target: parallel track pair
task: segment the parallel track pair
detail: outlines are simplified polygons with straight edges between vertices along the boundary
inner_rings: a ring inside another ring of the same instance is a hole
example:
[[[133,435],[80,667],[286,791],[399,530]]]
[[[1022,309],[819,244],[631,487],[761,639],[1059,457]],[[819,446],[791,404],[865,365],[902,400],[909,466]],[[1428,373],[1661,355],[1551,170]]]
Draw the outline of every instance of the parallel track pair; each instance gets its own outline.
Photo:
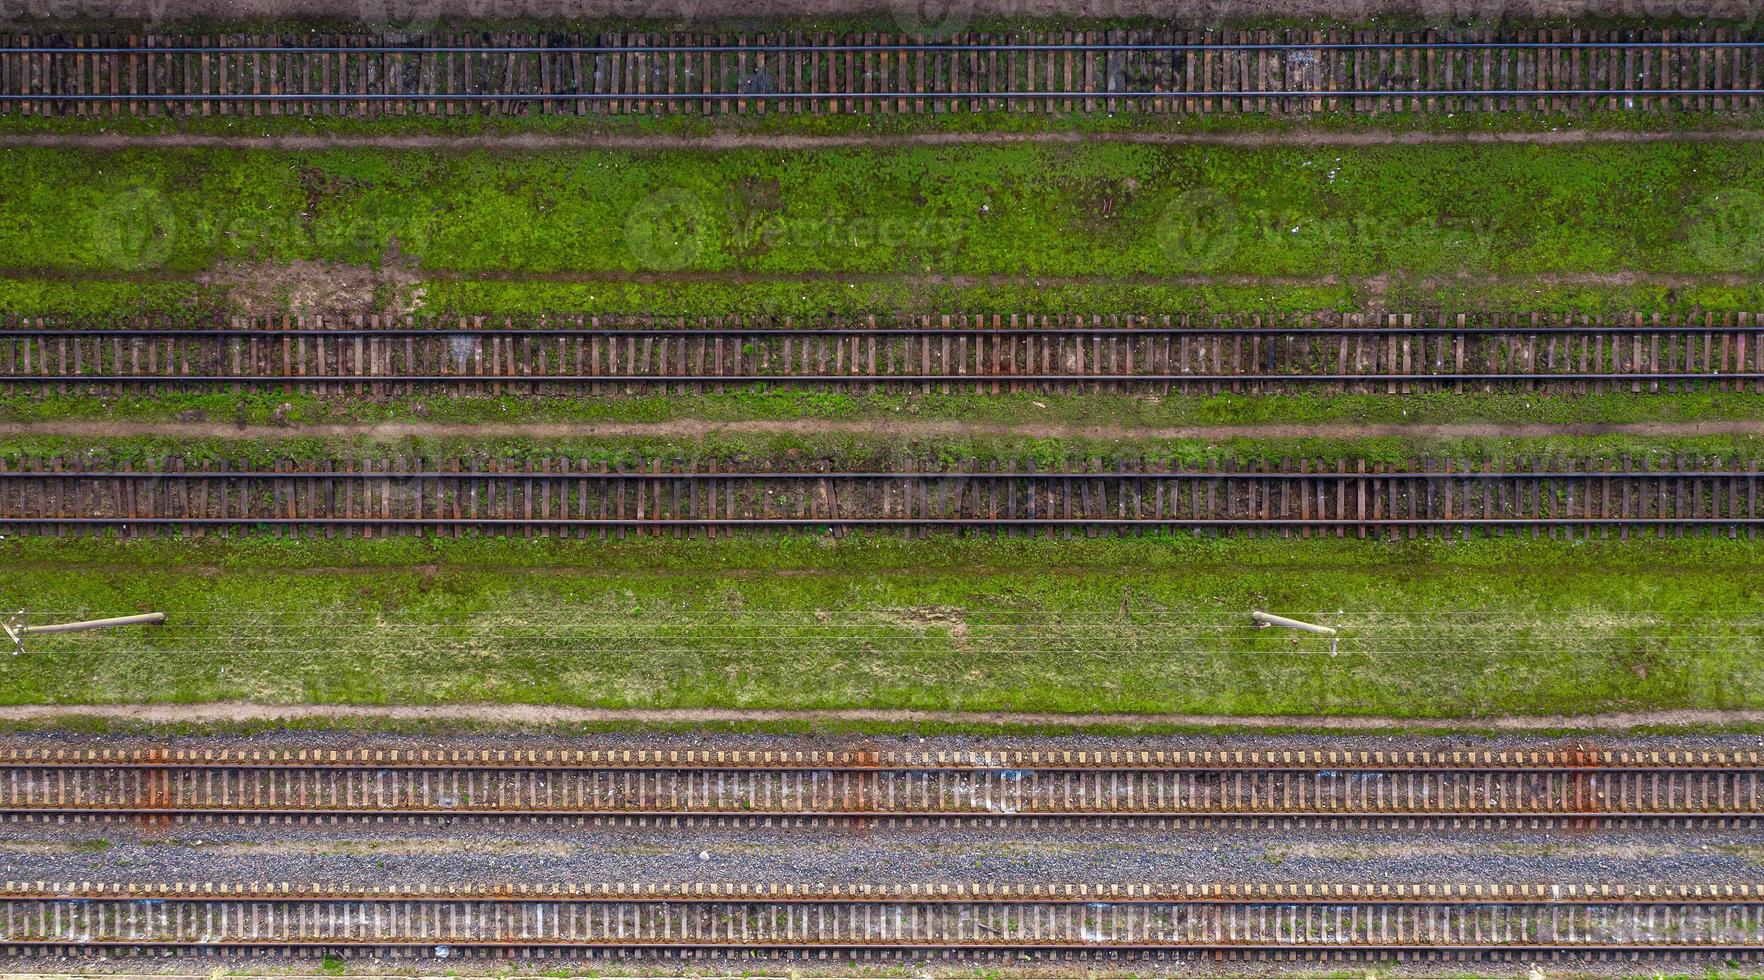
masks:
[[[620,818],[645,822],[908,821],[1067,822],[1141,820],[1199,823],[1252,820],[1534,824],[1632,822],[1742,826],[1764,821],[1764,758],[1757,753],[1650,754],[1597,752],[1460,754],[1336,753],[746,753],[651,752],[625,753],[512,752],[441,755],[361,750],[344,753],[201,754],[12,754],[0,760],[0,813],[16,819],[362,820],[455,818],[475,821]]]

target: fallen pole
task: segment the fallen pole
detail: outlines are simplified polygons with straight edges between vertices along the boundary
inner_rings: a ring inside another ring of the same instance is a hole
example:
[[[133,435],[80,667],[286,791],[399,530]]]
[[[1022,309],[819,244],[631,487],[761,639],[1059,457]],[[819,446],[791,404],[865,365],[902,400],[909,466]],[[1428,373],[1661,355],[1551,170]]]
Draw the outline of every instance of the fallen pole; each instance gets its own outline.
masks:
[[[1252,619],[1264,628],[1274,626],[1289,628],[1335,637],[1338,631],[1334,628],[1304,622],[1259,611],[1252,611]]]
[[[23,652],[23,638],[28,635],[74,632],[113,627],[164,623],[167,614],[157,612],[133,615],[67,623],[32,626],[23,625],[22,621],[16,617],[11,620],[0,621],[0,628],[4,630],[15,646],[14,656]]]
[[[166,614],[158,612],[69,623],[20,627],[17,632],[21,635],[73,632],[110,627],[161,623],[165,621]]]

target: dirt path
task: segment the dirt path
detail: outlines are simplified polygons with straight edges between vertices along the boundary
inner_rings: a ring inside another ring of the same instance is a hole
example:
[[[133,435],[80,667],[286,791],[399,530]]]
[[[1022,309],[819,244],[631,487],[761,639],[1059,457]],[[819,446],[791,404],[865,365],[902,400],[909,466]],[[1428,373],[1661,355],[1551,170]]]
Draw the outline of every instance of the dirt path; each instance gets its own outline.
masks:
[[[130,705],[28,705],[0,707],[0,722],[87,718],[160,724],[270,722],[310,719],[466,722],[526,726],[597,723],[673,724],[831,722],[865,722],[899,724],[1020,725],[1078,727],[1179,726],[1269,728],[1309,728],[1328,731],[1359,731],[1418,727],[1512,731],[1532,731],[1570,728],[1616,730],[1655,726],[1764,724],[1764,711],[1689,710],[1594,714],[1425,719],[1378,717],[1181,715],[1171,714],[1079,714],[871,709],[824,710],[650,709],[610,709],[522,704],[396,705],[278,705],[243,702]]]
[[[1202,440],[1397,437],[1436,439],[1620,435],[1673,438],[1708,436],[1764,436],[1764,421],[1731,421],[1513,425],[1490,423],[1423,425],[1344,423],[1145,427],[878,420],[874,421],[776,420],[716,421],[686,419],[651,423],[398,423],[291,426],[242,426],[223,423],[168,423],[87,421],[7,424],[9,434],[103,439],[136,437],[269,439],[286,438],[332,438],[376,440],[439,439],[454,437],[552,439],[616,437],[700,437],[718,434],[840,434],[890,436],[919,439],[972,436],[1012,436],[1030,438],[1147,439],[1198,439]]]
[[[176,133],[126,135],[110,133],[0,133],[0,148],[39,147],[106,151],[141,148],[220,148],[302,151],[340,149],[544,151],[574,149],[627,150],[793,150],[968,145],[1112,143],[1254,147],[1505,144],[1528,145],[1677,142],[1764,142],[1764,129],[1697,131],[1555,130],[1536,132],[1430,132],[1338,131],[1303,127],[1267,132],[1002,133],[998,132],[945,132],[835,135],[803,135],[721,132],[703,136],[515,133],[464,135],[304,135],[240,136]]]

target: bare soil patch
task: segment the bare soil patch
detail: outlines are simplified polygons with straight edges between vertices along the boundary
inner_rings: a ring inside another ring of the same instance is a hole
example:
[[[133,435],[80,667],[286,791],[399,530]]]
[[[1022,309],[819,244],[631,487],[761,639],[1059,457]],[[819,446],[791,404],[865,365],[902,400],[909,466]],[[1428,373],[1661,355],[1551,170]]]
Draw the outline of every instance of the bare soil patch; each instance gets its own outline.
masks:
[[[198,285],[225,288],[231,308],[242,314],[254,316],[285,314],[305,315],[329,313],[344,314],[366,310],[390,313],[412,313],[419,307],[423,294],[415,264],[395,253],[377,267],[299,260],[292,262],[228,263],[194,277]]]

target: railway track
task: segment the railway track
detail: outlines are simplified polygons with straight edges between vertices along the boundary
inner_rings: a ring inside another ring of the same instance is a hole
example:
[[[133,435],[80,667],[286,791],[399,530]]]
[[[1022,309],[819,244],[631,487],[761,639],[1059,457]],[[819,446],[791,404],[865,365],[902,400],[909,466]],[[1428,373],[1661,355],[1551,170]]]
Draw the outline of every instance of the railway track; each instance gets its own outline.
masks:
[[[1450,459],[1403,466],[1285,459],[1235,468],[1152,462],[1045,466],[1034,463],[860,472],[653,460],[612,471],[603,459],[390,459],[314,464],[187,466],[180,457],[111,469],[82,458],[0,460],[0,531],[10,534],[230,532],[321,535],[476,534],[577,536],[803,529],[842,532],[853,528],[1043,534],[1182,530],[1344,536],[1547,532],[1608,537],[1702,533],[1754,536],[1764,520],[1759,494],[1762,471],[1754,462],[1679,459],[1672,463],[1516,461],[1474,464]]]
[[[1233,113],[1554,111],[1574,108],[1755,110],[1764,96],[1764,40],[1750,28],[1706,27],[1690,29],[1538,29],[1497,31],[1191,31],[1135,29],[963,35],[946,41],[885,34],[779,33],[755,34],[429,34],[391,44],[384,35],[0,35],[0,110],[29,115],[262,115],[653,114],[1039,112]]]
[[[128,885],[8,882],[0,887],[0,947],[13,954],[104,956],[237,953],[313,956],[337,953],[422,959],[628,956],[702,958],[1012,959],[1484,959],[1755,958],[1764,952],[1764,895],[1750,883],[1691,886],[1580,884],[1483,886],[1446,884],[1188,885],[1075,884],[1002,886],[936,885],[655,884],[529,885],[445,890],[388,888],[359,891],[289,883]]]
[[[1501,753],[1030,751],[981,753],[710,751],[407,751],[362,749],[293,751],[9,751],[0,755],[0,816],[14,820],[65,822],[71,820],[288,822],[560,820],[591,823],[746,824],[930,821],[1040,823],[1127,821],[1184,827],[1218,823],[1394,827],[1440,824],[1512,828],[1620,823],[1678,826],[1752,827],[1764,821],[1764,753],[1510,752]]]
[[[258,388],[364,394],[511,392],[548,394],[700,391],[735,385],[800,385],[898,391],[1038,391],[1107,389],[1146,392],[1241,392],[1323,387],[1384,392],[1512,388],[1590,391],[1764,390],[1764,319],[1747,314],[1563,319],[1540,315],[1320,315],[1300,317],[989,316],[877,317],[815,321],[609,317],[558,317],[519,322],[478,317],[445,323],[386,317],[239,320],[200,326],[98,326],[15,318],[0,323],[0,391],[142,392],[168,389]]]

